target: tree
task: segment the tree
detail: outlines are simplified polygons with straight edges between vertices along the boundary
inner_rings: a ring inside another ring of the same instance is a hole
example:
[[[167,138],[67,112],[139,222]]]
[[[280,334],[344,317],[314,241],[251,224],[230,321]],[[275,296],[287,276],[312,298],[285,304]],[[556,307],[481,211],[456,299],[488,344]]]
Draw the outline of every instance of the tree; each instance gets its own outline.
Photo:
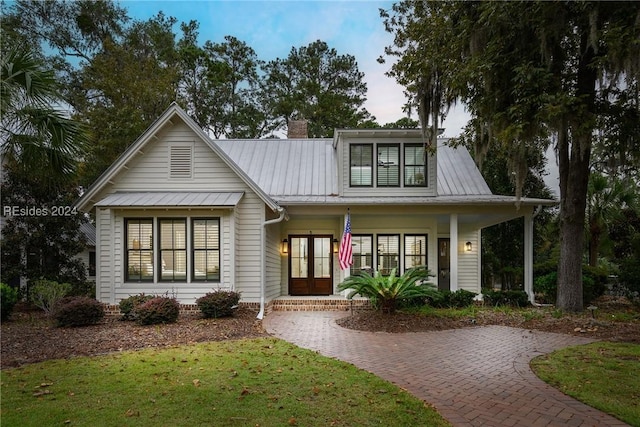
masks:
[[[53,192],[48,177],[38,174],[33,174],[23,169],[5,165],[1,190],[3,213],[5,220],[2,230],[1,261],[2,282],[15,283],[17,279],[24,278],[28,281],[43,279],[72,284],[77,291],[83,290],[86,283],[86,270],[81,260],[75,256],[85,249],[86,241],[80,229],[81,223],[88,221],[84,216],[73,209],[72,204],[79,196],[75,183],[60,184]]]
[[[422,2],[404,1],[393,5],[392,11],[381,11],[387,28],[395,34],[394,43],[386,52],[400,58],[391,71],[400,82],[417,84],[438,70],[435,93],[440,95],[432,108],[442,108],[457,98],[465,103],[473,118],[469,132],[478,153],[483,154],[489,145],[497,144],[509,147],[511,168],[516,177],[516,195],[520,196],[526,173],[526,160],[529,155],[545,149],[553,135],[558,155],[560,174],[560,235],[561,255],[558,270],[558,306],[565,311],[582,311],[582,261],[588,176],[597,118],[611,101],[610,93],[623,93],[636,86],[640,68],[640,42],[640,4],[631,2],[525,2]],[[421,92],[410,86],[414,101]]]
[[[366,84],[362,81],[364,74],[359,71],[355,58],[350,55],[339,55],[335,49],[331,48],[324,42],[319,40],[299,49],[292,48],[287,58],[270,61],[264,67],[266,75],[266,90],[271,96],[270,108],[273,114],[280,119],[280,126],[287,125],[289,120],[304,119],[308,120],[308,132],[310,137],[331,137],[335,128],[357,127],[359,123],[369,119],[370,115],[362,106],[365,100]]]
[[[18,51],[9,51],[2,58],[0,64],[0,110],[2,114],[0,121],[3,136],[0,142],[0,153],[7,164],[15,168],[20,168],[32,174],[40,174],[49,178],[48,182],[53,186],[60,180],[71,180],[75,175],[77,163],[84,154],[86,146],[86,134],[80,124],[71,120],[55,107],[63,102],[53,71],[44,69],[43,65],[36,60],[30,52]]]

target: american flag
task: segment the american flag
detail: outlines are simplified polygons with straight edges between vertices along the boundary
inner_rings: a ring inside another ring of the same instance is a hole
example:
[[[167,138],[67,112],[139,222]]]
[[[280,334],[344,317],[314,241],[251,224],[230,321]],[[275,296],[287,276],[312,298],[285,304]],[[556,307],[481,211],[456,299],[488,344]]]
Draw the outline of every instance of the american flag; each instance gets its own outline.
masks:
[[[342,238],[339,250],[339,262],[341,270],[348,270],[353,263],[352,254],[351,226],[350,221],[350,214],[348,213]]]

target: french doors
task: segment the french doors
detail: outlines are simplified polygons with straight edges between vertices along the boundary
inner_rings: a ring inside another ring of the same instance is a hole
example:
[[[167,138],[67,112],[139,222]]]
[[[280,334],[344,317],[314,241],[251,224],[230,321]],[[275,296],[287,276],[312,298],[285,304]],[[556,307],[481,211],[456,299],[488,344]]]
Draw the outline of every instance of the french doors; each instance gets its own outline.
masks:
[[[291,235],[288,240],[290,247],[288,251],[289,255],[289,295],[312,295],[316,296],[325,295],[331,295],[333,286],[332,267],[333,258],[332,253],[332,235]]]

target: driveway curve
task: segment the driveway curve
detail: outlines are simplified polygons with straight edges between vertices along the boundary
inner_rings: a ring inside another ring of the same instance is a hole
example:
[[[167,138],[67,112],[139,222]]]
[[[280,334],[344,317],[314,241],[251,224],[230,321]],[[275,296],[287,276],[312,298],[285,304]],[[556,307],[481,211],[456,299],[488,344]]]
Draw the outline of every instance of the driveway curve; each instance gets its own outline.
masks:
[[[270,312],[262,323],[269,333],[294,344],[355,365],[399,386],[432,405],[454,426],[626,426],[627,424],[567,396],[538,379],[529,368],[529,361],[535,357],[564,347],[594,342],[586,338],[499,326],[488,326],[429,332],[393,334],[389,333],[353,331],[337,326],[335,319],[349,314],[344,312]]]

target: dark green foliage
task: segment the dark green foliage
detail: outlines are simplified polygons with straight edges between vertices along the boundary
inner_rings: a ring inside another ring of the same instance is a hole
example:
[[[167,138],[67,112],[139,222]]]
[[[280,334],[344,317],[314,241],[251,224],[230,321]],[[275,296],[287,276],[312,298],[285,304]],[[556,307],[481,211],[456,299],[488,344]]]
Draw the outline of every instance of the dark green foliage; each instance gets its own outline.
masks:
[[[623,287],[628,298],[635,302],[640,302],[640,259],[636,258],[628,258],[620,264],[619,282]]]
[[[434,307],[443,308],[462,308],[471,306],[477,294],[463,289],[459,289],[453,292],[449,291],[438,291],[438,295],[430,301]]]
[[[536,299],[541,303],[550,304],[554,304],[557,290],[557,271],[552,271],[539,277],[534,280],[533,290],[536,295]]]
[[[137,295],[133,295],[127,298],[120,301],[119,304],[120,311],[122,315],[122,320],[134,320],[135,308],[144,303],[154,298],[154,295],[146,295],[143,293]]]
[[[583,303],[587,304],[604,294],[606,287],[606,272],[601,269],[583,266]],[[557,281],[558,276],[556,272],[551,272],[535,279],[533,288],[538,302],[551,304],[555,304],[557,292]]]
[[[438,294],[434,284],[425,281],[432,275],[426,267],[417,267],[408,270],[400,276],[396,276],[396,268],[392,270],[389,276],[382,276],[378,270],[373,277],[365,271],[358,272],[348,277],[339,285],[338,290],[351,290],[348,298],[358,295],[369,298],[373,306],[387,313],[394,313],[399,303],[414,299],[423,299]]]
[[[161,324],[170,323],[175,323],[179,316],[179,304],[175,298],[157,296],[141,304],[134,308],[133,313],[137,323],[141,325]]]
[[[205,318],[216,318],[232,315],[240,299],[240,292],[221,290],[216,290],[216,291],[208,293],[196,300],[196,303]]]
[[[0,283],[0,300],[1,306],[0,317],[2,321],[8,320],[12,312],[14,307],[18,300],[18,291],[14,288],[4,283]]]
[[[103,319],[105,314],[103,305],[95,299],[81,296],[79,297],[72,297],[64,298],[57,306],[54,315],[58,327],[66,327],[71,326],[73,327],[97,324]]]
[[[488,290],[483,293],[483,297],[485,304],[492,306],[503,306],[524,307],[530,304],[528,295],[525,291],[519,290],[496,291],[492,290]]]

